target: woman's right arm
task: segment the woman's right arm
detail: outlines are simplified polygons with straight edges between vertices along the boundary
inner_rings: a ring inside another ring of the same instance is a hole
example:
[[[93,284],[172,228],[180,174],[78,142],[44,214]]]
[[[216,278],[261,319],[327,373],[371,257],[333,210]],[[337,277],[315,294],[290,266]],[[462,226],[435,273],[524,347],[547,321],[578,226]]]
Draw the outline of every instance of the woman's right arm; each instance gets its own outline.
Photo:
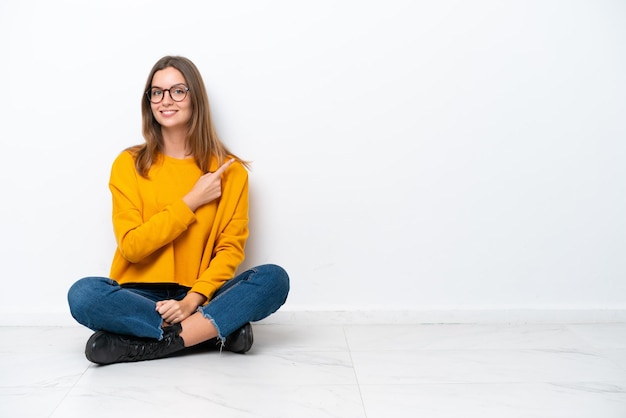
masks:
[[[182,199],[173,202],[144,220],[144,199],[149,196],[149,191],[141,189],[149,185],[150,180],[141,177],[135,168],[132,155],[128,152],[122,152],[112,165],[109,187],[112,193],[113,221],[114,232],[118,248],[123,257],[133,263],[139,262],[164,246],[170,243],[189,227],[195,220],[195,215]]]
[[[190,192],[182,198],[183,200],[188,207],[194,212],[201,206],[211,202],[220,197],[222,192],[221,177],[224,171],[236,160],[230,159],[221,166],[214,172],[207,173],[200,177]]]

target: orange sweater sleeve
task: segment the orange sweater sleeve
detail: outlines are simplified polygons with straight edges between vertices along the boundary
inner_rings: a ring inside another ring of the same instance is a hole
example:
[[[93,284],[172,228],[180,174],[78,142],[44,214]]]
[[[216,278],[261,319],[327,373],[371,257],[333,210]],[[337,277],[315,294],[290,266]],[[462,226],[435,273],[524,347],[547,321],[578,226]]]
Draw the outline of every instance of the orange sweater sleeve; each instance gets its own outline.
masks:
[[[196,283],[192,287],[191,291],[202,294],[209,298],[227,281],[234,277],[237,269],[245,257],[245,244],[249,235],[248,222],[248,180],[247,171],[239,164],[233,164],[226,172],[223,179],[224,190],[218,208],[216,218],[217,226],[209,239],[205,253],[206,261],[204,258],[201,266],[202,272]]]
[[[142,187],[149,189],[146,179],[142,178],[135,169],[133,156],[125,150],[114,162],[112,167],[109,186],[112,196],[114,233],[120,254],[130,262],[137,263],[172,241],[185,231],[190,224],[194,222],[195,216],[182,200],[178,200],[165,207],[159,212],[154,214],[147,219],[143,219],[145,197],[140,192]]]

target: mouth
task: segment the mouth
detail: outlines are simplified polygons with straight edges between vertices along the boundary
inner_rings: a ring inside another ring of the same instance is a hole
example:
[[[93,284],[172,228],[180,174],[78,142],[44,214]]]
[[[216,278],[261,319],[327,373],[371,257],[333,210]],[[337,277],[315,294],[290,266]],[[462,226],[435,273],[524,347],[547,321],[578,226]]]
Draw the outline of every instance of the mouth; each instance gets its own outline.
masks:
[[[164,116],[170,116],[174,115],[177,111],[173,110],[164,110],[159,112]]]

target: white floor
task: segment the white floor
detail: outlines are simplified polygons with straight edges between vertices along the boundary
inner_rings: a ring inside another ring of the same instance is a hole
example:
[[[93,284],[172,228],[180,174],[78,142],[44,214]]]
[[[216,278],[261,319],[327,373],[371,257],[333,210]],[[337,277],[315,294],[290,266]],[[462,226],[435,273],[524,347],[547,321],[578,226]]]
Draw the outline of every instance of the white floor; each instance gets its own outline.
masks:
[[[541,325],[393,325],[303,326],[255,324],[255,345],[247,355],[208,352],[155,361],[99,367],[88,363],[83,354],[84,344],[91,332],[80,327],[0,327],[0,418],[39,417],[71,418],[180,417],[382,417],[455,417],[626,418],[626,324]]]

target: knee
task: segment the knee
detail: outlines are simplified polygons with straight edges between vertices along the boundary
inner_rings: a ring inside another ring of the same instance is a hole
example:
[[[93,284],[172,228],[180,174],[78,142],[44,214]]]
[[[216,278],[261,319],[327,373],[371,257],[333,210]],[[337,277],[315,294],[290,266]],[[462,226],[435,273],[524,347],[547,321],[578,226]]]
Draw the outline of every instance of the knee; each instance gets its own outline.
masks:
[[[79,314],[92,305],[94,298],[97,293],[100,293],[98,289],[102,284],[106,285],[109,282],[113,282],[112,280],[100,277],[85,277],[77,281],[69,288],[67,296],[71,314],[76,318]]]
[[[261,271],[266,279],[265,283],[271,288],[271,292],[275,295],[284,295],[285,300],[290,290],[290,280],[287,271],[280,266],[273,264],[267,264],[258,267],[260,273]]]
[[[91,283],[93,278],[86,277],[78,280],[69,288],[68,293],[68,301],[71,305],[74,303],[84,299],[86,294],[89,293],[89,289],[91,288]]]
[[[67,294],[68,302],[71,314],[76,318],[83,309],[89,298],[90,278],[82,278],[74,283],[69,289]]]

